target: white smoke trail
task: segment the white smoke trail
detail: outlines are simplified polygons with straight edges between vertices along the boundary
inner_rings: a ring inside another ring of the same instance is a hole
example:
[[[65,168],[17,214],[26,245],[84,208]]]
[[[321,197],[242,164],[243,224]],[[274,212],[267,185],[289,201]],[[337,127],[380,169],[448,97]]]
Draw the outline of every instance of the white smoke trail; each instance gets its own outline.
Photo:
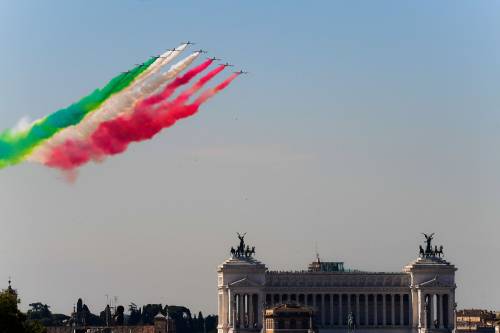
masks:
[[[29,116],[23,116],[11,130],[11,133],[17,133],[21,132],[26,131],[33,126],[34,123]]]
[[[184,44],[179,47],[162,55],[161,62],[157,66],[155,61],[150,67],[155,65],[155,68],[138,80],[137,79],[128,87],[108,99],[96,110],[85,117],[81,122],[76,125],[65,128],[36,148],[25,160],[33,162],[44,163],[53,148],[69,139],[76,139],[83,140],[89,137],[101,122],[112,119],[124,113],[131,113],[137,101],[159,88],[162,84],[176,76],[185,69],[199,56],[199,52],[194,53],[174,65],[165,73],[160,72],[161,68],[177,57],[178,54],[188,46]]]

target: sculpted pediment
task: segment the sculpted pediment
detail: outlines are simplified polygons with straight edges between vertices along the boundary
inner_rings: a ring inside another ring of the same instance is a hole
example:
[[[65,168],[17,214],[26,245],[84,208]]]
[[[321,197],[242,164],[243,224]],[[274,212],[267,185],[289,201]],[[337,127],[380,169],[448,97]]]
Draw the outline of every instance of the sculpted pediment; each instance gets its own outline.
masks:
[[[423,282],[419,284],[419,287],[428,287],[426,288],[433,287],[449,287],[449,285],[440,281],[438,276],[435,276],[435,277],[427,281]]]
[[[245,278],[229,283],[230,288],[231,287],[239,287],[237,288],[246,287],[258,287],[262,286],[260,284],[245,277]]]

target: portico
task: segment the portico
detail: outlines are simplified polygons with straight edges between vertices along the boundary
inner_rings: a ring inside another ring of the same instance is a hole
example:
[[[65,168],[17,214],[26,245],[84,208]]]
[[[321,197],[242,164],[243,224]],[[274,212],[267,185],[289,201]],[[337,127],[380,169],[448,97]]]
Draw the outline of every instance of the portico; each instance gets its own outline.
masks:
[[[455,289],[454,275],[456,268],[441,257],[443,249],[427,252],[403,268],[402,272],[371,272],[343,269],[343,263],[323,263],[319,258],[303,271],[270,271],[264,264],[253,258],[254,248],[245,247],[244,241],[240,237],[240,247],[231,251],[232,255],[218,269],[219,317],[219,333],[260,331],[262,327],[264,310],[283,304],[295,304],[312,309],[314,314],[314,326],[322,332],[346,330],[349,316],[358,331],[392,330],[394,332],[450,332],[454,329]],[[431,247],[428,241],[427,248]]]

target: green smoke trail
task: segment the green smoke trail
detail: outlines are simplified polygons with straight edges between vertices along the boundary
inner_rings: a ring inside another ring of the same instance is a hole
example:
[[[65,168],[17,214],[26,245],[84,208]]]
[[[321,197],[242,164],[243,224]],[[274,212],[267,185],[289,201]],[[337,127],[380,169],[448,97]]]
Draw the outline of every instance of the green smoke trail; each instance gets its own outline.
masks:
[[[78,123],[90,112],[94,110],[112,95],[122,90],[129,85],[132,81],[149,67],[156,59],[152,58],[141,65],[137,66],[127,73],[123,73],[110,80],[102,89],[97,89],[77,102],[46,117],[36,122],[29,129],[19,132],[14,132],[7,130],[0,134],[0,168],[15,164],[20,162],[39,144],[52,136],[60,130],[64,128]]]

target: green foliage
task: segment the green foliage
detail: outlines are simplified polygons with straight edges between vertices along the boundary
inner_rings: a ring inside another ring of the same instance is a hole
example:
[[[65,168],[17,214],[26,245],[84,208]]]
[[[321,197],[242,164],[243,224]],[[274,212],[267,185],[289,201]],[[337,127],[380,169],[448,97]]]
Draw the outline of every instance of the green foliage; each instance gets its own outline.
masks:
[[[142,315],[142,310],[139,308],[138,308],[136,304],[132,302],[129,306],[129,315],[128,319],[127,324],[132,326],[139,325],[141,321]]]
[[[24,332],[24,328],[23,324],[25,320],[25,316],[17,309],[18,301],[16,296],[12,294],[7,291],[0,292],[0,333],[13,333]]]
[[[19,301],[16,295],[8,291],[2,291],[0,294],[0,333],[45,333],[46,329],[40,321],[31,320],[27,320],[27,316],[22,313],[18,308]]]
[[[46,333],[47,331],[46,327],[40,322],[38,321],[33,321],[29,320],[24,323],[25,333]]]

